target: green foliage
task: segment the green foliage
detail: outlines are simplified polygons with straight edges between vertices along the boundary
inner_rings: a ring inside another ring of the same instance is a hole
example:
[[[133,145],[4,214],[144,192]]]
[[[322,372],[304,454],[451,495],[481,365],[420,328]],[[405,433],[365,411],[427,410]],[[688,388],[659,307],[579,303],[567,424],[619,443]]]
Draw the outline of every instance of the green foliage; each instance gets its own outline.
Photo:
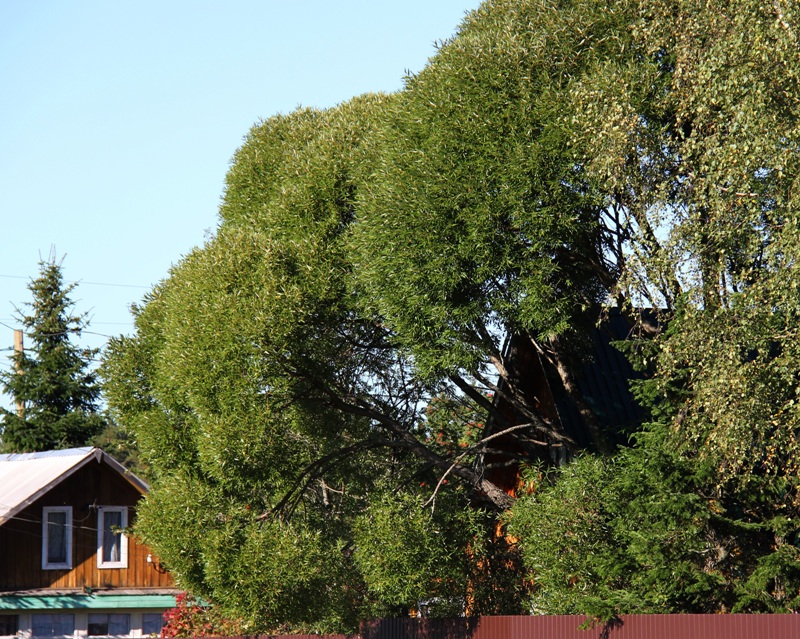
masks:
[[[369,303],[392,325],[401,344],[412,352],[418,372],[426,375],[481,370],[488,354],[498,350],[497,337],[508,331],[526,332],[539,339],[573,330],[583,311],[603,299],[615,267],[607,262],[599,223],[605,202],[584,176],[565,112],[571,109],[567,86],[590,69],[594,58],[603,52],[588,47],[577,56],[571,54],[579,42],[591,37],[585,26],[608,43],[624,36],[619,13],[591,3],[576,3],[572,10],[536,2],[488,2],[465,20],[455,38],[445,43],[421,73],[409,79],[381,132],[383,162],[362,201],[353,240],[358,282],[367,290]]]
[[[651,343],[627,349],[654,378],[638,385],[638,397],[649,407],[654,423],[611,461],[583,459],[559,473],[553,484],[516,506],[528,565],[540,585],[533,604],[549,611],[582,611],[606,617],[623,612],[721,611],[784,612],[798,609],[798,582],[797,382],[800,366],[798,354],[797,187],[798,100],[797,12],[791,3],[732,2],[637,2],[638,18],[629,25],[632,44],[626,55],[610,58],[590,81],[572,89],[582,108],[574,117],[587,175],[605,190],[629,219],[630,253],[619,288],[631,301],[661,306],[670,328]],[[567,540],[559,556],[558,539]]]
[[[149,479],[149,469],[141,460],[137,443],[133,434],[121,428],[112,422],[108,422],[102,432],[93,439],[92,444],[110,455],[128,470],[143,479]]]
[[[23,415],[0,408],[2,449],[6,452],[27,452],[85,446],[104,428],[106,421],[99,408],[100,389],[95,372],[89,367],[98,350],[81,348],[72,343],[73,336],[78,337],[88,324],[85,317],[72,315],[73,303],[69,296],[75,285],[64,285],[61,266],[52,255],[50,261],[40,261],[40,275],[28,285],[32,298],[29,316],[19,312],[19,319],[30,342],[25,350],[10,357],[15,370],[0,374],[4,392],[24,407]]]
[[[230,166],[217,234],[180,262],[135,311],[137,333],[111,342],[103,371],[110,407],[122,430],[133,434],[154,476],[154,489],[138,516],[138,533],[153,546],[185,587],[243,621],[246,631],[353,630],[359,617],[407,610],[426,600],[440,615],[465,605],[480,614],[517,612],[527,596],[519,565],[520,548],[534,586],[530,604],[536,612],[586,613],[605,618],[625,612],[789,611],[798,608],[797,380],[800,375],[798,244],[798,15],[790,2],[704,1],[489,0],[467,17],[457,33],[397,95],[359,97],[330,110],[301,109],[254,126]],[[623,448],[603,457],[581,456],[559,470],[537,467],[532,495],[514,501],[488,479],[483,457],[495,445],[514,462],[549,460],[554,446],[578,453],[558,419],[542,413],[545,388],[531,390],[522,376],[526,351],[558,374],[550,380],[577,408],[597,452],[608,448],[569,368],[585,359],[585,332],[610,302],[631,320],[630,358],[648,377],[634,389],[651,422]],[[504,440],[481,441],[485,424],[516,430]],[[498,535],[504,511],[519,547]]]
[[[531,495],[519,500],[510,514],[511,531],[520,537],[525,564],[533,581],[532,610],[545,614],[586,614],[607,620],[621,614],[741,612],[794,612],[799,605],[800,577],[797,549],[792,542],[797,526],[776,515],[784,506],[773,482],[753,484],[746,490],[714,490],[716,471],[711,465],[675,454],[664,444],[663,437],[652,431],[639,438],[639,447],[623,450],[613,461],[584,456],[560,470]]]
[[[749,288],[745,293],[733,295],[731,305],[710,311],[686,310],[675,322],[675,328],[659,343],[658,376],[651,385],[659,394],[668,395],[666,388],[680,384],[685,390],[680,402],[674,402],[674,429],[670,434],[670,444],[677,446],[688,455],[706,460],[718,470],[720,482],[737,482],[744,487],[758,477],[792,478],[797,476],[796,456],[798,444],[797,375],[800,353],[797,349],[799,320],[797,301],[786,296],[787,290],[796,287],[795,267],[791,267]]]
[[[394,495],[378,494],[355,525],[355,561],[373,592],[387,604],[407,609],[416,607],[421,602],[426,602],[426,607],[437,616],[457,616],[465,611],[469,590],[470,559],[468,551],[479,555],[481,547],[469,547],[472,540],[481,540],[480,513],[470,510],[461,494],[444,491],[434,503],[427,508],[424,497],[407,493]]]
[[[466,436],[460,417],[447,430],[448,446],[425,447],[432,427],[426,426],[424,407],[433,389],[412,379],[408,362],[391,344],[391,332],[371,315],[362,312],[346,246],[361,181],[370,174],[371,138],[390,96],[365,96],[328,111],[303,110],[269,119],[252,130],[229,172],[220,230],[204,247],[187,256],[135,311],[137,336],[112,340],[103,370],[110,404],[120,427],[132,431],[154,476],[152,490],[137,517],[137,532],[153,546],[184,588],[211,601],[254,632],[312,629],[320,631],[355,630],[359,619],[400,606],[408,608],[427,595],[420,584],[440,583],[434,575],[450,574],[458,557],[462,605],[468,559],[464,535],[479,534],[467,527],[439,552],[431,537],[420,553],[435,553],[423,563],[427,571],[403,598],[386,585],[387,574],[362,560],[376,553],[378,541],[359,524],[389,492],[386,484],[402,489],[396,498],[419,506],[420,482],[430,491],[437,481],[432,466],[446,470],[461,442],[474,441],[479,429]],[[436,501],[449,504],[448,492],[460,482],[457,468]],[[458,399],[473,422],[481,408],[463,396]],[[457,510],[467,522],[471,508],[462,493]],[[436,560],[444,552],[450,560],[442,567]]]

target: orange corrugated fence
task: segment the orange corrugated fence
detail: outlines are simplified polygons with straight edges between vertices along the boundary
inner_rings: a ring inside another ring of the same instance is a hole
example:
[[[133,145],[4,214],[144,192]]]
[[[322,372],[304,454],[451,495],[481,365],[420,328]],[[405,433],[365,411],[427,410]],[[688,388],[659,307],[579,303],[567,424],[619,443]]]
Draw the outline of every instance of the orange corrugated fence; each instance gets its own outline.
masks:
[[[714,615],[685,614],[681,615],[625,615],[610,624],[592,623],[584,616],[506,616],[442,619],[428,619],[406,618],[377,620],[363,624],[358,635],[285,635],[279,637],[287,639],[800,639],[800,615],[786,614],[762,615],[740,614]],[[258,637],[237,637],[228,639],[267,639],[267,635]],[[280,636],[268,636],[275,639]]]

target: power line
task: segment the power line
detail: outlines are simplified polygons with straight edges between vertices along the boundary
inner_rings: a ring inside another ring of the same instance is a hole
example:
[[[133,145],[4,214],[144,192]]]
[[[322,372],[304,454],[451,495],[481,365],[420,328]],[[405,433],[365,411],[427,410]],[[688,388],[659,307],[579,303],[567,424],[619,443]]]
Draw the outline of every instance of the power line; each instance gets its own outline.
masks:
[[[96,326],[98,325],[109,326],[133,326],[136,324],[133,320],[126,322],[105,322],[89,320],[88,325]],[[12,322],[17,321],[17,318],[9,317],[2,317],[0,320],[0,324],[7,327],[9,326],[3,322],[7,321],[11,321]]]
[[[85,285],[105,286],[112,287],[132,288],[143,289],[147,289],[151,288],[150,286],[127,284],[123,284],[102,282],[96,282],[80,280],[64,280],[64,283],[68,284]],[[27,276],[0,274],[0,277],[12,279],[23,279],[30,280],[33,278]]]
[[[70,329],[53,333],[42,333],[41,336],[52,336],[73,334],[80,335],[86,334],[99,336],[107,338],[111,338],[116,336],[83,329],[75,330]],[[134,326],[133,322],[128,323],[118,322],[100,322],[97,324],[110,325],[127,325]],[[1,321],[0,320],[0,325],[11,330],[22,330],[13,327]],[[32,333],[25,332],[26,337],[30,337]]]
[[[150,286],[127,284],[106,283],[102,282],[93,282],[80,280],[78,281],[72,281],[67,283],[73,283],[83,285],[105,286],[114,287],[132,288],[143,289],[147,289],[151,288]]]
[[[116,336],[101,333],[92,331],[88,331],[84,330],[81,332],[84,334],[94,335],[104,337],[110,339]]]

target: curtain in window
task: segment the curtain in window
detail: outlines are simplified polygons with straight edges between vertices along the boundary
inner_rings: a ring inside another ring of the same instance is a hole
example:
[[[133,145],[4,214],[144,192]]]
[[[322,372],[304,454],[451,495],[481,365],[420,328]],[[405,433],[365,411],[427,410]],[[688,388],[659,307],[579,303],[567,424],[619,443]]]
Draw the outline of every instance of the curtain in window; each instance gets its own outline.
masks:
[[[161,633],[164,623],[163,613],[142,613],[142,623],[141,632],[142,636],[149,636],[158,635]]]
[[[122,513],[118,511],[105,511],[103,514],[103,562],[117,562],[121,561],[121,533],[119,531],[122,526]]]
[[[67,513],[64,511],[55,511],[47,513],[47,563],[54,564],[63,564],[67,563]]]
[[[123,613],[119,614],[99,613],[93,613],[88,615],[88,621],[87,632],[88,636],[126,636],[130,634],[130,615]]]
[[[74,634],[74,615],[70,614],[32,614],[32,637],[51,637],[70,636]]]

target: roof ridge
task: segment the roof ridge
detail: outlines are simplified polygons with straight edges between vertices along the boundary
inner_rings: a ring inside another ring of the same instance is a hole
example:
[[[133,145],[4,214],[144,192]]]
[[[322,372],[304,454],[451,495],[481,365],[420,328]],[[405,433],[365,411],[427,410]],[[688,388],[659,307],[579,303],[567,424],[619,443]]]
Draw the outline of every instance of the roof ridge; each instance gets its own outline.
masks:
[[[0,462],[23,461],[35,459],[74,456],[83,456],[88,454],[94,450],[93,446],[75,448],[21,453],[14,453],[0,454]]]

